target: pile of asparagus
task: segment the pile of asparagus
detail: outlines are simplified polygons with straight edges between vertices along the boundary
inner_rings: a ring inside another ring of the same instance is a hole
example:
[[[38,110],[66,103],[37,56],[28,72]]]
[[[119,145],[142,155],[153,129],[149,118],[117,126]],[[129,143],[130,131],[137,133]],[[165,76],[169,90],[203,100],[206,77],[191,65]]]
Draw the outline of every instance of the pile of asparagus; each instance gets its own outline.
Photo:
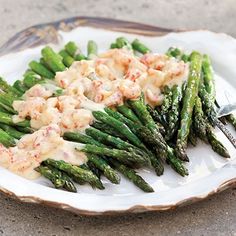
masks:
[[[88,162],[80,166],[75,166],[65,162],[48,159],[35,169],[51,181],[55,187],[76,193],[75,182],[81,185],[88,183],[94,188],[105,189],[100,179],[102,174],[114,184],[120,184],[119,172],[145,192],[153,192],[152,187],[139,175],[135,172],[135,168],[140,168],[145,166],[153,168],[158,176],[162,175],[164,171],[164,163],[169,164],[180,176],[187,176],[188,172],[182,161],[188,161],[186,150],[189,141],[195,146],[197,137],[210,144],[214,150],[224,157],[229,157],[228,152],[212,132],[216,115],[214,108],[215,94],[213,75],[209,57],[200,55],[197,51],[188,56],[176,48],[169,48],[167,55],[190,63],[190,71],[188,81],[181,86],[163,87],[164,100],[162,105],[154,108],[146,104],[143,95],[137,100],[128,100],[116,108],[106,108],[102,111],[93,111],[93,115],[96,121],[90,127],[85,130],[85,134],[77,132],[64,132],[64,139],[78,143],[77,150],[85,152],[87,156]],[[14,124],[12,117],[16,112],[12,106],[13,101],[22,99],[22,95],[30,88],[36,84],[55,84],[53,80],[56,72],[63,71],[75,61],[90,59],[97,55],[97,44],[93,41],[88,41],[87,56],[82,53],[75,43],[70,42],[65,45],[64,49],[57,53],[50,47],[42,48],[42,58],[38,61],[29,62],[29,68],[24,75],[22,80],[18,80],[11,86],[4,80],[0,78],[0,87],[2,91],[0,95],[0,142],[7,147],[15,146],[17,141],[25,134],[34,132],[30,125],[29,119]],[[127,39],[121,37],[111,44],[111,48],[126,48],[142,55],[151,51],[146,46],[136,39],[130,44]],[[60,96],[64,91],[59,87],[52,96]],[[236,120],[231,114],[227,119],[234,124]]]

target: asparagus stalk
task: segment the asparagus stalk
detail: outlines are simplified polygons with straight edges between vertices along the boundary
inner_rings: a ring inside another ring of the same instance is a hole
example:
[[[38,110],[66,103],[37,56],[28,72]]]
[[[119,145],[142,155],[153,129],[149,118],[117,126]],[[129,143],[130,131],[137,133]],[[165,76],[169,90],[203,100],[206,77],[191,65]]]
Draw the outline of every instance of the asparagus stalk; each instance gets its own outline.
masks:
[[[16,142],[15,144],[15,139],[6,132],[4,130],[0,129],[0,143],[4,145],[6,147],[10,147],[15,146]]]
[[[93,128],[89,128],[87,129],[86,130],[86,134],[89,135],[98,141],[105,144],[113,146],[116,148],[123,150],[131,151],[136,148],[135,147],[129,143],[124,141],[119,138],[115,137],[112,136],[102,132],[99,130]],[[144,153],[143,150],[140,150],[140,154],[144,156],[148,155],[147,156],[147,158],[149,158],[153,167],[154,167],[155,171],[158,176],[162,175],[164,171],[164,168],[161,162],[156,158],[153,155],[150,151],[147,150],[146,149]]]
[[[216,112],[214,108],[215,98],[215,85],[211,63],[209,56],[205,55],[203,56],[202,67],[202,72],[203,76],[200,83],[199,94],[202,100],[204,110],[207,117],[210,122],[214,127],[215,123],[216,122],[214,122],[217,117],[216,116]]]
[[[11,94],[13,96],[17,97],[21,97],[22,95],[22,93],[18,90],[14,88],[14,87],[10,85],[1,77],[0,78],[0,89],[5,92]]]
[[[89,161],[93,163],[94,164],[96,168],[100,169],[106,178],[110,180],[111,182],[115,184],[119,184],[120,182],[120,177],[116,171],[109,166],[107,162],[103,159],[97,156],[92,154],[88,154],[87,156]]]
[[[136,148],[132,145],[124,141],[119,138],[117,138],[102,132],[96,129],[92,128],[88,128],[87,130],[86,128],[86,134],[89,135],[98,141],[104,144],[110,145],[114,147],[123,150],[132,151]],[[140,150],[140,154],[150,159],[151,163],[154,168],[157,175],[159,176],[163,174],[164,170],[164,168],[161,162],[156,158],[155,158],[151,152],[147,150],[147,151]]]
[[[26,127],[30,127],[30,121],[28,120],[26,120],[16,123],[13,122],[12,115],[6,113],[0,112],[0,123],[1,123],[12,126]]]
[[[192,116],[193,110],[195,103],[195,99],[197,95],[198,91],[198,85],[200,80],[201,72],[202,59],[201,55],[197,52],[192,52],[190,56],[190,67],[189,76],[188,80],[187,85],[183,99],[183,106],[181,112],[181,116],[180,127],[178,131],[176,147],[176,152],[179,158],[180,158],[185,161],[189,161],[187,155],[185,151],[187,144],[188,136],[190,131],[190,127],[192,120]]]
[[[114,128],[123,135],[127,137],[128,140],[136,146],[142,148],[145,146],[143,144],[136,135],[129,129],[127,125],[120,121],[110,116],[103,112],[99,111],[93,111],[93,116],[98,120]],[[104,110],[107,112],[112,110],[106,109]]]
[[[37,171],[46,178],[50,180],[56,188],[61,188],[71,192],[77,192],[76,188],[73,183],[70,179],[66,174],[62,172],[57,169],[50,166],[40,166],[34,169]]]
[[[210,97],[212,104],[214,104],[215,100],[215,95],[216,93],[215,88],[215,84],[214,80],[213,71],[210,58],[208,55],[203,55],[202,67],[204,83],[206,90],[208,93]]]
[[[101,143],[97,141],[91,137],[77,132],[65,132],[63,136],[64,139],[72,141],[81,143],[94,145],[102,147],[104,147],[106,146]]]
[[[141,154],[142,154],[139,150],[133,149],[128,151],[103,147],[98,146],[89,144],[83,144],[76,146],[76,150],[82,151],[88,153],[94,154],[111,157],[114,158],[123,163],[131,166],[135,165],[136,166],[150,166],[150,163],[146,156],[142,156]]]
[[[22,133],[27,134],[33,133],[35,130],[33,128],[29,127],[27,127],[15,126],[16,129]]]
[[[164,89],[163,94],[164,92],[164,99],[161,106],[161,115],[166,115],[171,107],[172,101],[172,92],[171,88],[170,88],[167,86],[165,86]]]
[[[87,55],[88,59],[93,59],[94,57],[95,56],[96,56],[98,52],[98,48],[96,42],[92,40],[89,40],[87,46]]]
[[[202,106],[201,99],[197,96],[195,101],[194,114],[193,119],[193,123],[194,129],[196,133],[200,139],[206,142],[207,141],[206,132],[206,122],[204,118],[204,114],[202,110]]]
[[[122,140],[122,139],[112,136],[101,131],[92,127],[91,128],[87,128],[85,131],[87,135],[91,136],[91,137],[99,142],[109,146],[112,146],[119,149],[128,150],[131,148],[132,149],[135,147],[129,143]]]
[[[157,110],[159,109],[154,109],[148,104],[147,103],[146,107],[148,111],[152,117],[155,122],[160,124],[158,125],[159,127],[163,126],[164,130],[168,125],[166,119],[163,118],[164,116],[160,114],[161,113]]]
[[[71,176],[73,176],[73,180],[78,182],[83,181],[89,183],[93,188],[104,189],[104,187],[101,182],[96,175],[95,175],[90,171],[84,169],[77,166],[72,165],[63,161],[62,160],[58,161],[52,159],[48,159],[43,162],[47,165],[48,165],[52,166],[58,169],[67,173]]]
[[[172,88],[172,102],[170,111],[168,117],[168,121],[169,125],[167,131],[166,139],[169,140],[172,138],[178,129],[178,125],[180,110],[180,102],[182,98],[182,89],[180,86],[176,85],[175,84]]]
[[[236,130],[236,117],[232,114],[230,114],[226,116],[226,118],[234,127]]]
[[[134,111],[137,115],[143,124],[145,126],[149,128],[152,133],[154,133],[157,144],[158,143],[157,147],[160,149],[161,155],[164,158],[167,148],[165,141],[163,137],[159,131],[159,129],[156,124],[154,120],[152,118],[145,105],[142,101],[138,100],[131,100],[130,99],[129,104]],[[143,130],[144,129],[140,127],[139,131]]]
[[[118,46],[117,43],[111,43],[110,48],[110,49],[114,49],[119,47]]]
[[[175,157],[174,150],[169,147],[168,146],[168,151],[167,162],[176,172],[182,176],[183,176],[183,177],[188,175],[188,171],[183,164],[182,161]]]
[[[12,105],[13,101],[17,98],[12,97],[10,94],[8,94],[2,93],[4,94],[0,94],[0,107],[2,107],[7,113],[16,114],[17,112],[13,109]]]
[[[190,134],[189,132],[188,138],[189,142],[194,146],[198,145],[197,144],[197,136],[195,131],[194,130],[193,125],[191,125],[190,130]]]
[[[210,124],[207,124],[206,127],[207,133],[206,131],[207,137],[207,138],[209,142],[210,143],[213,150],[217,153],[223,157],[228,158],[230,158],[230,156],[227,150],[224,146],[217,138],[214,133]]]
[[[62,57],[56,53],[55,53],[51,47],[47,46],[48,47],[43,48],[41,52],[44,60],[47,65],[50,69],[51,70],[56,73],[56,72],[60,71],[64,71],[66,68],[63,63],[62,61]]]
[[[74,58],[78,50],[78,48],[76,44],[73,42],[72,41],[68,42],[65,46],[65,49],[70,56]]]
[[[6,132],[7,133],[14,138],[19,139],[24,135],[25,135],[25,134],[19,131],[13,127],[10,126],[5,124],[0,123],[0,128]]]
[[[21,94],[24,94],[26,92],[27,88],[26,85],[25,87],[22,80],[16,80],[13,85],[14,88],[21,92]]]
[[[180,48],[175,47],[171,47],[167,50],[166,54],[167,56],[176,58],[180,59],[181,58],[183,54],[182,50],[178,49]]]
[[[92,128],[93,127],[102,131],[115,137],[118,137],[124,140],[127,140],[125,136],[124,136],[118,132],[112,127],[100,122],[95,122],[92,124]]]
[[[75,43],[70,41],[71,42],[69,42],[65,45],[65,49],[68,54],[76,61],[85,60],[87,59],[86,56],[81,53],[81,51]]]
[[[87,164],[88,170],[91,170],[95,176],[96,175],[100,180],[102,172],[102,171],[95,166],[94,163],[88,160],[86,164]]]
[[[40,83],[44,83],[45,81],[45,79],[44,79],[39,75],[32,71],[27,71],[24,75],[23,84],[24,86],[28,88],[28,89],[32,87],[36,84]]]
[[[132,45],[130,43],[127,39],[123,37],[120,37],[116,39],[116,44],[117,48],[123,48],[124,47],[130,50],[132,49]]]
[[[119,172],[120,172],[127,178],[134,183],[134,184],[145,192],[154,192],[154,191],[150,185],[140,176],[132,169],[131,169],[124,165],[114,160],[110,160],[110,161]]]
[[[54,78],[54,73],[53,73],[42,64],[38,62],[34,61],[31,61],[29,64],[29,66],[32,70],[33,71],[39,75],[45,78],[52,79]]]
[[[59,55],[61,55],[63,59],[64,60],[62,60],[64,64],[66,67],[70,67],[74,61],[74,58],[69,55],[66,50],[61,50],[59,53]]]
[[[151,51],[147,46],[142,43],[137,39],[136,39],[132,42],[132,46],[133,50],[135,50],[143,54],[145,54],[151,52]]]
[[[140,125],[142,124],[141,122],[134,112],[125,104],[119,106],[118,105],[117,110],[127,118],[136,123]]]

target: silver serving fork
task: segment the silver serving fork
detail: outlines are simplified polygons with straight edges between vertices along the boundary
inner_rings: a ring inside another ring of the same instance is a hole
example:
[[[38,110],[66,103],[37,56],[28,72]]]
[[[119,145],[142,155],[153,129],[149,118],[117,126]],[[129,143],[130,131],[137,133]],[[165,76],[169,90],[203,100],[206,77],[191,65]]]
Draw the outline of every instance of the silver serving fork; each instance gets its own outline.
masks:
[[[217,118],[223,117],[232,113],[235,111],[236,111],[236,102],[231,102],[229,98],[230,95],[228,91],[226,90],[225,89],[224,93],[220,93],[225,95],[225,99],[227,102],[227,103],[223,105],[219,105],[219,104],[216,100],[217,114]],[[232,134],[219,119],[216,119],[215,124],[224,134],[232,144],[236,149],[236,140]]]

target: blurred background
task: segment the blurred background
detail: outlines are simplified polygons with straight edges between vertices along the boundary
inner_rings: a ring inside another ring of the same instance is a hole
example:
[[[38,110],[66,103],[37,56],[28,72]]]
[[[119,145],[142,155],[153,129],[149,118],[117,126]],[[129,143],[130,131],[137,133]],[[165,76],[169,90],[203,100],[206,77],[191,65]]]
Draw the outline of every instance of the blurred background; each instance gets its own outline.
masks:
[[[8,235],[12,236],[17,235],[49,235],[53,236],[66,235],[84,235],[88,236],[93,235],[108,236],[145,235],[197,235],[227,235],[236,236],[236,188],[224,192],[216,195],[204,201],[172,211],[155,213],[149,213],[130,215],[114,216],[90,217],[78,216],[69,212],[36,205],[21,203],[11,199],[0,193],[0,235]],[[236,0],[128,0],[52,0],[0,0],[0,44],[2,44],[17,32],[35,24],[53,21],[74,16],[81,16],[106,17],[134,21],[162,27],[184,29],[207,29],[218,32],[224,32],[236,37]]]
[[[219,32],[224,32],[236,36],[236,0],[181,0],[128,0],[77,0],[39,0],[35,1],[29,0],[0,0],[0,12],[1,32],[0,43],[2,43],[13,34],[18,31],[32,25],[78,15],[87,16],[93,16],[108,17],[145,23],[168,28],[193,29],[207,29]]]

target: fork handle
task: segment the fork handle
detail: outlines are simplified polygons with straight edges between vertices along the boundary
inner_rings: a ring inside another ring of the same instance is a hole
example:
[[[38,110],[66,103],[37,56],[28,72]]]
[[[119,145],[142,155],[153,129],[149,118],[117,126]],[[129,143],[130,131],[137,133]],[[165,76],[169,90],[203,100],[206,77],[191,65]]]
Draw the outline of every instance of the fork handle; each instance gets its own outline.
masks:
[[[216,119],[215,122],[215,124],[224,134],[232,144],[236,149],[236,140],[231,133],[220,120]]]

